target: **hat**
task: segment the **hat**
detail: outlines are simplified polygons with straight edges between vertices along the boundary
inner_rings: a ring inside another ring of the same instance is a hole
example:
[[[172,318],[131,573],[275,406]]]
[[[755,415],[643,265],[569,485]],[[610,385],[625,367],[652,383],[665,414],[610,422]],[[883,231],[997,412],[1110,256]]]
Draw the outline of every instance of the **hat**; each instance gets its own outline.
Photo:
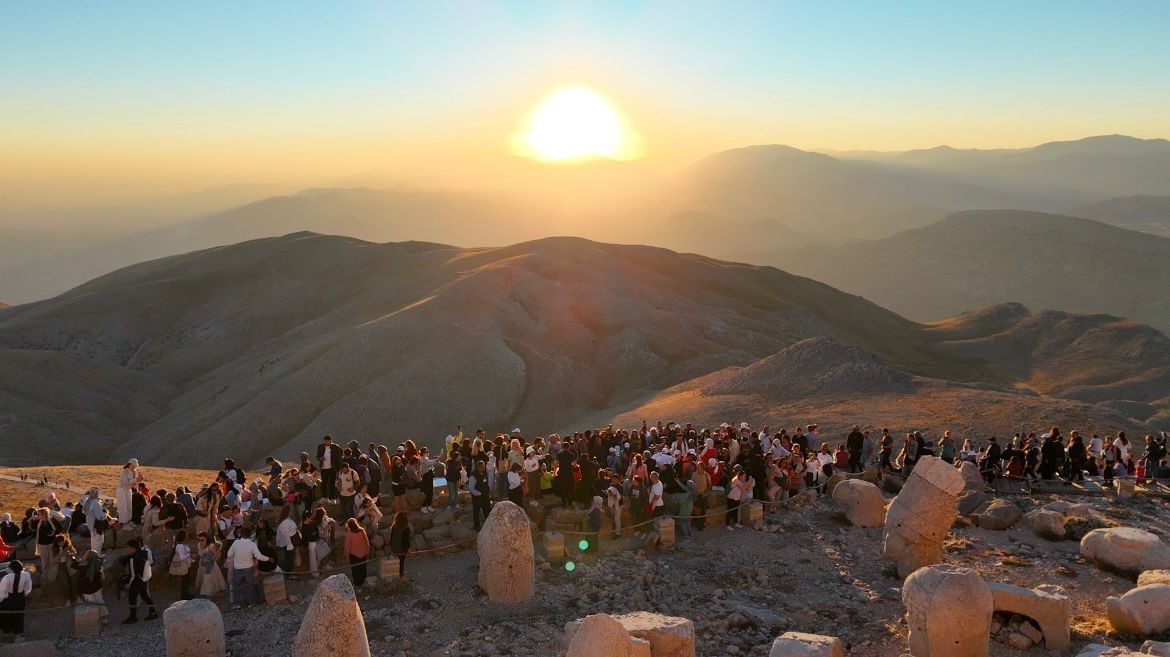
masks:
[[[534,447],[530,446],[526,448],[526,454],[531,454],[535,453],[535,451]]]
[[[665,446],[661,449],[662,454],[663,453],[669,453],[669,448]]]
[[[727,428],[731,426],[727,423],[722,423],[718,426],[721,428]]]
[[[743,467],[742,465],[738,464],[736,464],[733,468],[734,473],[735,472],[742,472],[744,468]]]
[[[515,435],[519,435],[521,434],[521,430],[517,427],[512,429],[511,434]]]
[[[682,451],[675,449],[672,454],[675,456],[680,456],[682,455]]]
[[[687,452],[688,455],[696,455],[696,453],[695,449],[691,448],[693,449],[688,449]]]
[[[709,458],[707,464],[708,462],[708,467],[715,467],[717,464],[717,460],[714,458]]]
[[[630,448],[630,443],[626,442],[627,443],[623,443],[623,448],[628,449]]]
[[[396,447],[396,452],[403,452],[406,450],[405,449],[404,445],[400,445]]]
[[[131,465],[136,467],[140,464],[139,463],[138,459],[134,458],[132,458],[127,462]]]
[[[745,422],[741,422],[740,426],[738,427],[742,430],[750,430],[750,426]]]

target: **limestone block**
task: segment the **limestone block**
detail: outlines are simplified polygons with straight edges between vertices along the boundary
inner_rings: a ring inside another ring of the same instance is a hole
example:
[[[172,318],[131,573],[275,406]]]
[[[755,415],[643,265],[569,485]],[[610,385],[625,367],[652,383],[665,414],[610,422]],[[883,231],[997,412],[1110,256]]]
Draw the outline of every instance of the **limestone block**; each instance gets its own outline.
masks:
[[[487,594],[490,601],[497,603],[517,603],[529,600],[534,596],[534,551],[529,520],[523,509],[510,501],[502,501],[494,505],[480,532],[477,545],[479,560],[478,584]]]
[[[832,494],[833,499],[844,507],[846,517],[854,526],[869,527],[878,527],[884,523],[885,515],[885,502],[880,489],[874,484],[858,479],[854,479],[842,482],[835,488]]]
[[[662,517],[655,520],[653,525],[654,531],[658,537],[658,546],[664,548],[671,548],[675,543],[675,521],[671,518]]]
[[[634,637],[614,618],[605,614],[595,614],[571,623],[572,629],[566,626],[566,641],[568,645],[567,657],[651,657],[650,645],[648,641]]]
[[[1141,648],[1141,653],[1147,655],[1153,655],[1159,657],[1170,657],[1170,642],[1145,641]]]
[[[1116,631],[1141,636],[1158,633],[1170,629],[1170,584],[1149,584],[1132,589],[1120,597],[1107,597],[1106,602],[1107,619]]]
[[[1024,515],[1024,523],[1038,536],[1052,540],[1061,540],[1066,536],[1065,516],[1058,512],[1046,509],[1036,509]]]
[[[1018,522],[1023,516],[1023,511],[1016,504],[1002,498],[993,500],[970,516],[976,526],[986,529],[997,530],[1006,530]]]
[[[1029,617],[1039,625],[1047,649],[1065,652],[1071,645],[1070,621],[1071,617],[1071,602],[1067,593],[1063,588],[1053,585],[1042,585],[1034,589],[1029,589],[1005,583],[988,583],[992,595],[994,611],[1013,613]]]
[[[101,625],[100,621],[101,615],[101,608],[94,605],[82,604],[74,608],[74,637],[83,639],[99,637]]]
[[[1128,573],[1137,573],[1147,570],[1170,569],[1170,547],[1153,534],[1136,528],[1122,527],[1097,529],[1091,531],[1082,538],[1080,545],[1080,552],[1082,556],[1116,570]]]
[[[655,657],[695,657],[695,640],[694,625],[691,620],[648,612],[633,612],[612,616],[631,636],[649,641],[650,647],[650,656]],[[571,643],[581,621],[572,621],[565,626],[566,641]]]
[[[1128,499],[1133,497],[1135,490],[1135,482],[1131,479],[1115,479],[1116,495],[1116,499]]]
[[[546,559],[552,563],[561,564],[565,559],[565,553],[564,534],[557,532],[545,532],[543,535],[543,542]]]
[[[760,502],[753,502],[748,508],[748,526],[754,529],[762,529],[764,520],[764,505]]]
[[[283,574],[277,573],[268,573],[263,576],[262,587],[265,602],[268,604],[279,604],[287,601],[287,592],[285,580]]]
[[[981,493],[985,491],[986,485],[977,465],[971,462],[963,461],[959,468],[964,484],[965,491],[970,492],[977,492]]]
[[[1166,584],[1170,585],[1170,570],[1147,570],[1139,574],[1137,580],[1137,586],[1143,586],[1149,584]]]
[[[831,496],[837,486],[848,479],[847,475],[843,472],[838,471],[831,475],[826,482],[826,493]]]
[[[896,564],[899,575],[905,577],[919,568],[940,562],[943,542],[957,516],[956,502],[958,493],[963,489],[963,481],[959,471],[941,460],[933,457],[922,457],[887,510],[883,535],[883,556]]]
[[[906,579],[902,591],[902,598],[907,610],[908,636],[910,651],[914,657],[987,657],[989,649],[989,637],[994,603],[991,591],[980,575],[972,569],[946,565],[937,565],[920,568]]]
[[[163,614],[164,632],[167,657],[224,657],[226,653],[225,635],[222,616],[218,607],[208,599],[195,599],[186,601],[178,601],[166,609]]]
[[[768,657],[844,657],[844,652],[840,640],[834,637],[796,632],[786,632],[773,642]]]
[[[308,607],[292,648],[292,657],[370,657],[370,650],[364,622],[352,584],[348,578],[342,575],[333,575],[322,581],[318,586]]]
[[[379,579],[386,580],[397,579],[399,575],[400,559],[396,556],[388,555],[390,556],[383,557],[379,563],[378,572]]]

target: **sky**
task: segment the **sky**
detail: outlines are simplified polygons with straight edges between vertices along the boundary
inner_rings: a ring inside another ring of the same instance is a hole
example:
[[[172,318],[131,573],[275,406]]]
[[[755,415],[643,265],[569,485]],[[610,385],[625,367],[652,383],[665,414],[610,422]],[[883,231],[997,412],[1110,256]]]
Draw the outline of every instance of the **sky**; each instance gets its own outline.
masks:
[[[608,98],[641,138],[645,164],[667,170],[721,149],[760,143],[782,143],[805,149],[906,149],[948,144],[960,147],[1018,147],[1109,132],[1144,137],[1170,137],[1170,5],[1163,0],[938,2],[934,1],[746,2],[496,2],[322,2],[318,1],[163,3],[159,2],[0,2],[0,202],[18,206],[55,198],[179,193],[235,184],[329,184],[384,174],[420,184],[460,185],[517,166],[507,144],[528,111],[552,90],[567,84],[585,84]]]

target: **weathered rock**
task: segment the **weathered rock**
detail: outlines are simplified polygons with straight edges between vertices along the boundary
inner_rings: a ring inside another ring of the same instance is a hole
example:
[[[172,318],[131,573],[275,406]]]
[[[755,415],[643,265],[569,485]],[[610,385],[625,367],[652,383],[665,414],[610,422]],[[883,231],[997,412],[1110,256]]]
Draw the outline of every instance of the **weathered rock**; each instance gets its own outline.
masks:
[[[327,578],[319,584],[308,607],[292,647],[292,657],[370,657],[370,650],[363,618],[351,581],[343,575],[335,575]]]
[[[968,491],[960,495],[957,501],[957,509],[960,516],[968,516],[976,512],[991,500],[990,496],[985,493]]]
[[[101,629],[101,608],[95,605],[82,604],[74,607],[74,636],[81,639],[94,638],[100,635]]]
[[[907,578],[902,588],[902,598],[907,610],[908,636],[910,651],[914,657],[984,657],[988,656],[990,628],[994,603],[991,592],[982,577],[971,569],[945,565],[937,565],[920,568]]]
[[[1170,584],[1147,584],[1133,589],[1119,597],[1107,597],[1106,602],[1107,618],[1114,629],[1120,632],[1141,636],[1158,633],[1170,629]]]
[[[983,493],[986,489],[986,485],[977,465],[971,462],[963,461],[959,468],[964,484],[964,490],[968,492],[974,492]]]
[[[1139,574],[1137,580],[1137,586],[1142,586],[1150,584],[1166,584],[1170,585],[1170,570],[1147,570]]]
[[[648,657],[652,655],[649,642],[644,639],[634,637],[614,618],[605,614],[595,614],[571,623],[572,631],[566,626],[566,638],[568,645],[567,657]]]
[[[1146,640],[1141,647],[1141,654],[1152,655],[1159,657],[1170,657],[1170,642],[1164,642],[1152,641]]]
[[[164,632],[167,657],[224,657],[226,649],[223,620],[220,610],[212,601],[205,599],[195,599],[173,603],[163,613]]]
[[[843,472],[838,471],[831,475],[826,482],[825,487],[826,493],[831,496],[836,487],[837,486],[848,479],[847,475]]]
[[[1024,523],[1038,536],[1052,540],[1062,540],[1066,534],[1064,514],[1045,509],[1036,509],[1024,515]]]
[[[769,657],[844,657],[844,652],[840,640],[834,637],[796,632],[786,632],[774,641],[769,652]]]
[[[59,653],[56,646],[53,642],[46,640],[34,640],[0,645],[0,657],[58,657]]]
[[[1139,653],[1130,650],[1124,647],[1111,647],[1098,644],[1087,644],[1075,657],[1141,657]]]
[[[490,601],[498,603],[517,603],[529,600],[533,597],[535,586],[534,574],[535,570],[534,551],[529,520],[523,509],[510,501],[502,501],[494,505],[481,529],[477,544],[479,563],[478,584],[487,594]]]
[[[1066,651],[1071,645],[1070,621],[1071,615],[1071,601],[1067,593],[1063,588],[1053,585],[1042,585],[1034,589],[1029,589],[1005,583],[988,583],[988,587],[992,595],[994,612],[1007,612],[1029,617],[1038,624],[1048,650]],[[1036,637],[1029,637],[1031,641],[1036,641]]]
[[[877,527],[883,525],[885,517],[885,503],[880,489],[874,484],[858,479],[852,479],[838,483],[832,494],[833,499],[844,507],[846,517],[854,526],[869,527]]]
[[[1135,482],[1131,479],[1122,479],[1120,478],[1115,480],[1116,494],[1116,499],[1121,500],[1132,498],[1135,492]]]
[[[1045,504],[1042,508],[1045,510],[1056,512],[1062,515],[1085,518],[1092,518],[1092,511],[1091,507],[1085,504],[1075,503],[1062,500],[1058,500]]]
[[[1098,563],[1122,572],[1135,573],[1147,570],[1170,569],[1170,547],[1153,534],[1136,528],[1120,527],[1094,530],[1085,535],[1080,544],[1080,551],[1083,556]]]
[[[695,657],[695,635],[693,622],[687,619],[646,612],[635,612],[612,616],[630,635],[649,641],[652,657]],[[573,621],[565,625],[565,640],[571,643],[581,621]]]
[[[957,516],[956,499],[964,484],[959,471],[940,459],[924,456],[918,462],[903,488],[887,509],[883,535],[883,556],[896,564],[899,575],[904,577],[920,568],[940,561],[943,541]]]
[[[1023,517],[1022,509],[1010,501],[1003,499],[994,499],[971,515],[972,520],[976,526],[986,529],[997,530],[1005,530],[1011,527]]]

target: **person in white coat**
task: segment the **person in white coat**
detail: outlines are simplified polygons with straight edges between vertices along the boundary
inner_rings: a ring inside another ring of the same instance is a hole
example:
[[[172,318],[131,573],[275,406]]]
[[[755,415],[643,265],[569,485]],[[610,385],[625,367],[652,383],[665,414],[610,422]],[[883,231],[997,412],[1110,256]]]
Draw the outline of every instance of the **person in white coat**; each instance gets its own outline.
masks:
[[[132,494],[138,482],[142,480],[142,475],[137,471],[139,463],[137,459],[130,459],[121,469],[116,490],[116,502],[118,514],[118,521],[122,524],[129,524],[132,519]]]
[[[101,503],[100,492],[97,487],[92,487],[89,492],[82,506],[83,511],[90,534],[90,549],[100,555],[104,544],[105,533],[109,528],[109,519],[105,509]]]

